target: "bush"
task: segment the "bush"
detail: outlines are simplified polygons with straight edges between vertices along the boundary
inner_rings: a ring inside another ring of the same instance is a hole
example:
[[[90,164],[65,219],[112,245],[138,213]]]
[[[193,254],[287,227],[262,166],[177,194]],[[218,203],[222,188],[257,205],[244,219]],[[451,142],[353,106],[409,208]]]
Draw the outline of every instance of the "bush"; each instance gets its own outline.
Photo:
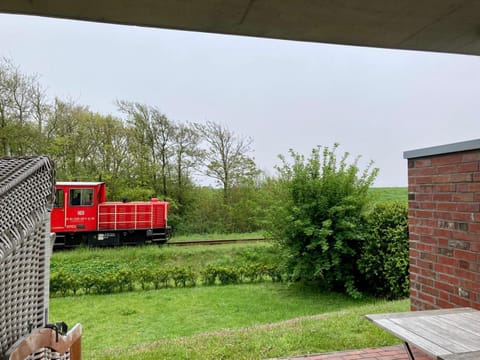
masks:
[[[195,286],[196,282],[196,278],[197,276],[193,271],[193,270],[189,268],[183,268],[175,267],[172,271],[172,277],[176,288],[177,287],[181,286],[182,287],[191,286]]]
[[[121,292],[125,290],[132,291],[134,288],[134,273],[129,269],[123,268],[119,270],[118,271],[115,276],[116,285],[119,291]]]
[[[165,269],[159,269],[153,272],[153,280],[152,280],[155,289],[159,289],[162,285],[166,288],[167,288],[170,280],[170,276],[171,276],[169,271]]]
[[[355,283],[357,273],[356,264],[359,255],[357,248],[351,240],[362,239],[361,216],[368,202],[368,190],[376,176],[378,169],[371,169],[371,163],[361,174],[356,161],[352,164],[347,164],[348,152],[338,161],[335,152],[337,145],[332,150],[317,148],[313,149],[309,159],[292,151],[290,153],[293,163],[289,163],[282,157],[283,165],[278,168],[279,177],[274,188],[278,195],[278,201],[272,208],[269,232],[272,237],[278,239],[284,250],[288,275],[293,281],[301,281],[330,290],[346,292],[355,297],[360,296]]]
[[[361,257],[358,262],[358,266],[360,271],[363,275],[365,283],[365,290],[377,296],[381,296],[390,299],[395,299],[408,296],[409,292],[409,271],[408,273],[409,259],[408,228],[408,208],[405,202],[388,202],[376,204],[372,210],[366,217],[366,224],[367,230],[362,249]]]

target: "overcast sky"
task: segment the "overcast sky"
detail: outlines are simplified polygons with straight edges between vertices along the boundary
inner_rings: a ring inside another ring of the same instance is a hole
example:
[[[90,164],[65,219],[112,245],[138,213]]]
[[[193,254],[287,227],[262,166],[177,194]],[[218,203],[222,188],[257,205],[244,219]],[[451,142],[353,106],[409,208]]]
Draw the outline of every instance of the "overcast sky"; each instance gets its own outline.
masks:
[[[307,155],[315,145],[331,146],[336,142],[341,143],[340,152],[349,151],[353,157],[360,154],[365,161],[373,160],[380,171],[375,186],[407,186],[407,164],[403,157],[403,151],[480,138],[480,123],[478,116],[480,85],[480,57],[422,52],[378,49],[198,33],[0,14],[0,56],[8,57],[26,74],[38,74],[49,96],[72,100],[102,114],[119,115],[114,103],[117,99],[139,102],[158,107],[169,119],[180,122],[196,122],[213,121],[225,125],[237,134],[253,138],[254,156],[259,167],[271,174],[280,154],[286,154],[290,148]]]

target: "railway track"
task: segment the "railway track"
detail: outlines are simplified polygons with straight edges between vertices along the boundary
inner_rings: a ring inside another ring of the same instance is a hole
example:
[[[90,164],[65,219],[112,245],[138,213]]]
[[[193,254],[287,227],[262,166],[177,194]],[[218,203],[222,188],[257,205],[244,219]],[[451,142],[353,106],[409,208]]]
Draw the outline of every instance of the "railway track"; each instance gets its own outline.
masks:
[[[203,240],[181,241],[168,241],[165,245],[172,246],[185,246],[208,245],[217,245],[237,243],[245,243],[263,241],[268,241],[263,237],[257,237],[259,238],[237,239],[233,239],[211,240]]]

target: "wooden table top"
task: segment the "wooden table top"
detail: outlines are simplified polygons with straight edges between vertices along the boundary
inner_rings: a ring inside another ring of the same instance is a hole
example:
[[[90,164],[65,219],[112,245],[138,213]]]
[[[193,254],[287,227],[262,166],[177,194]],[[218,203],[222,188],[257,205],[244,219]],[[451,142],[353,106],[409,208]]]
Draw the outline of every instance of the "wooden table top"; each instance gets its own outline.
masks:
[[[366,318],[408,343],[436,357],[440,360],[456,360],[480,359],[480,311],[469,308],[457,308],[453,309],[420,311],[415,311],[403,313],[381,314],[377,314],[367,315]]]

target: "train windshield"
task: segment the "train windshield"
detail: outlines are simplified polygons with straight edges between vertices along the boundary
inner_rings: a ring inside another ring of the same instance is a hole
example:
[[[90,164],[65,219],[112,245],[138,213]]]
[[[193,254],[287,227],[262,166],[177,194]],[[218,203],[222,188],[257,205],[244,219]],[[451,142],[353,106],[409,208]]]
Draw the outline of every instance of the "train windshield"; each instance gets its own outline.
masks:
[[[70,189],[69,196],[70,205],[73,206],[89,206],[93,205],[93,189]]]
[[[57,189],[56,192],[54,207],[58,208],[62,208],[64,205],[64,193],[63,189]]]

